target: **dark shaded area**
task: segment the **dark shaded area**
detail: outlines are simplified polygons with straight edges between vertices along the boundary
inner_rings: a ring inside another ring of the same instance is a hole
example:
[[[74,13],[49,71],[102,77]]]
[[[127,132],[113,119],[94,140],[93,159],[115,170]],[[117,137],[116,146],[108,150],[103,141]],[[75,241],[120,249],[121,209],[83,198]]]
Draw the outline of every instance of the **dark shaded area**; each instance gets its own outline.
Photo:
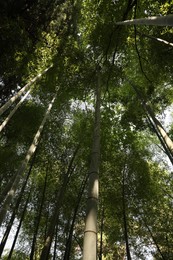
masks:
[[[55,19],[55,15],[59,14],[58,7],[66,1],[52,1],[48,0],[40,1],[37,0],[27,1],[22,0],[18,1],[6,0],[8,1],[1,1],[0,6],[0,51],[0,61],[1,59],[0,68],[0,77],[1,81],[0,88],[0,95],[2,103],[12,94],[12,90],[16,90],[17,84],[21,84],[22,78],[27,72],[27,64],[30,60],[39,41],[44,40],[42,34],[44,32],[48,32],[50,29],[50,24],[51,20]],[[54,11],[57,9],[57,12]],[[57,34],[59,33],[57,30]]]

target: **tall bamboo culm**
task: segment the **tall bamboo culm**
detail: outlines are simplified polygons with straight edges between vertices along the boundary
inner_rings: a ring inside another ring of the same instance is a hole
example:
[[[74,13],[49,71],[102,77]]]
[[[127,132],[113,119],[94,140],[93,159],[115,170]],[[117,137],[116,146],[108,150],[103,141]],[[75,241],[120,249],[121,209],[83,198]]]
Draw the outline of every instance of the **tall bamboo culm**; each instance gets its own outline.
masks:
[[[18,187],[20,181],[23,176],[27,166],[33,154],[34,154],[41,136],[41,134],[42,132],[47,119],[50,113],[50,111],[52,107],[56,97],[56,93],[52,100],[48,107],[48,108],[42,121],[37,132],[29,149],[26,156],[21,165],[18,171],[10,188],[6,196],[3,204],[2,205],[0,212],[0,225],[1,225],[6,215],[8,209]]]
[[[94,128],[93,141],[91,153],[91,160],[89,170],[88,198],[87,205],[86,217],[84,234],[83,253],[83,260],[96,260],[97,258],[97,211],[98,203],[99,181],[99,171],[100,149],[100,114],[101,92],[100,71],[98,71],[98,80],[96,94],[96,98],[95,119]]]

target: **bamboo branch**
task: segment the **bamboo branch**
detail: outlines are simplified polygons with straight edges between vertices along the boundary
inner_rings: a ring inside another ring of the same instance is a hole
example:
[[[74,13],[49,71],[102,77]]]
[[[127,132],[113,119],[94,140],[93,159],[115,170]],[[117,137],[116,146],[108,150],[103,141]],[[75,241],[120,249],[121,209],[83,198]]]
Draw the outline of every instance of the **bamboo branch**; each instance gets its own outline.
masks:
[[[118,25],[135,25],[133,24],[140,25],[147,25],[164,26],[173,26],[173,16],[171,13],[170,15],[162,16],[156,16],[145,18],[136,19],[128,20],[123,21],[115,23]]]

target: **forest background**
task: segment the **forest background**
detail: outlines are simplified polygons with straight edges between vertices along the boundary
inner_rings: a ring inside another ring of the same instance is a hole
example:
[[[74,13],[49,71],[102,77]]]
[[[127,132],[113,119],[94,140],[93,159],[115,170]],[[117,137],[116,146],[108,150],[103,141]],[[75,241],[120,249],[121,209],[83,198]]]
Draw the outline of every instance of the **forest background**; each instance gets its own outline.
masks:
[[[173,98],[173,31],[172,26],[164,24],[147,25],[145,20],[142,25],[116,23],[122,21],[155,16],[172,18],[173,8],[173,1],[120,0],[50,0],[7,0],[0,2],[0,124],[0,213],[1,235],[0,253],[3,259],[72,259],[94,260],[131,259],[173,259],[173,196],[172,183],[173,144],[171,140],[173,133],[172,126],[165,130],[163,126],[167,109],[171,109]]]

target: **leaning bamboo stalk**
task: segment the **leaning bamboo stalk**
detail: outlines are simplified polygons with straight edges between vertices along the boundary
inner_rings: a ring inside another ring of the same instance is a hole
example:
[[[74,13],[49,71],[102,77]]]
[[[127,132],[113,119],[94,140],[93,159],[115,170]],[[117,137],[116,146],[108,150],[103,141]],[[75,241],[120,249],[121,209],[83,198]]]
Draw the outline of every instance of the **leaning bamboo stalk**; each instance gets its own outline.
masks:
[[[12,185],[9,190],[6,196],[3,204],[1,209],[0,210],[0,225],[1,225],[6,215],[8,209],[13,198],[18,187],[18,185],[20,181],[23,176],[26,169],[27,165],[30,160],[36,149],[42,133],[44,126],[49,114],[55,100],[56,96],[56,93],[52,100],[48,107],[48,108],[37,132],[29,149],[26,156],[21,165],[21,166],[18,171]]]
[[[12,245],[7,259],[12,259],[12,254],[13,254],[16,243],[21,227],[25,217],[26,211],[29,201],[32,189],[32,187],[31,187],[26,200],[24,207],[22,211],[22,214],[17,228],[16,231]]]
[[[78,194],[76,205],[74,209],[72,220],[71,226],[70,228],[68,237],[66,242],[66,246],[65,253],[63,259],[64,260],[69,260],[70,258],[71,249],[72,245],[72,242],[74,227],[77,216],[77,213],[79,208],[81,199],[87,182],[88,178],[88,176],[86,176],[81,185],[81,187]]]
[[[158,130],[158,129],[155,124],[153,120],[151,119],[149,114],[148,114],[146,110],[145,110],[147,121],[148,119],[149,126],[154,132],[157,136],[162,146],[163,147],[159,147],[169,158],[171,163],[173,164],[173,157],[171,152],[170,151],[170,150],[165,142],[165,141]]]
[[[41,73],[36,76],[36,77],[29,81],[29,83],[28,83],[17,93],[3,105],[0,109],[0,115],[2,115],[15,101],[17,99],[33,84],[35,82],[52,67],[52,65],[46,69]]]
[[[28,180],[32,171],[32,170],[35,160],[37,154],[38,148],[37,148],[32,159],[31,164],[28,171],[26,178],[21,189],[20,193],[18,197],[11,216],[8,224],[6,228],[6,230],[1,241],[0,248],[0,258],[2,254],[5,246],[7,242],[9,234],[10,234],[11,230],[13,224],[17,213],[22,199],[23,198],[23,194],[25,190],[26,186],[28,182]]]
[[[45,197],[47,185],[48,173],[48,166],[46,169],[46,175],[44,180],[44,184],[42,193],[41,202],[39,206],[38,211],[35,218],[34,223],[35,229],[34,227],[34,232],[33,236],[31,249],[30,256],[30,260],[33,260],[34,259],[34,255],[36,244],[37,236],[40,223],[42,213]]]
[[[59,218],[60,210],[64,196],[65,193],[71,176],[73,174],[75,167],[73,167],[74,161],[78,152],[80,145],[78,145],[75,150],[71,159],[66,173],[64,177],[62,185],[58,193],[57,194],[56,201],[54,209],[54,212],[50,220],[50,225],[49,225],[47,234],[43,248],[40,256],[40,260],[47,260],[49,257],[50,248],[52,243],[53,235],[54,235],[55,227],[58,226],[58,222]]]
[[[136,19],[128,20],[123,21],[115,23],[118,25],[148,25],[165,26],[173,26],[173,16],[171,13],[170,15],[162,16],[156,16],[145,18]]]
[[[163,127],[159,120],[155,117],[154,113],[149,105],[145,104],[148,111],[151,117],[159,131],[161,135],[168,147],[172,154],[173,156],[173,144],[172,140],[171,140],[166,132]]]
[[[140,100],[143,107],[147,112],[153,121],[156,127],[157,130],[158,128],[158,131],[163,139],[166,145],[170,151],[173,156],[173,141],[171,140],[160,122],[156,117],[153,110],[152,109],[147,103],[141,95],[138,90],[136,86],[130,81],[132,80],[130,80],[126,78],[126,79],[130,84],[136,93],[139,99]]]
[[[144,37],[155,40],[156,41],[163,43],[172,47],[173,47],[173,43],[167,41],[163,39],[149,35],[144,34],[139,32],[137,32],[137,34],[143,37]]]
[[[11,118],[20,106],[24,101],[31,91],[32,90],[28,90],[27,92],[23,97],[14,108],[6,118],[0,126],[0,133],[3,129],[7,124]]]

